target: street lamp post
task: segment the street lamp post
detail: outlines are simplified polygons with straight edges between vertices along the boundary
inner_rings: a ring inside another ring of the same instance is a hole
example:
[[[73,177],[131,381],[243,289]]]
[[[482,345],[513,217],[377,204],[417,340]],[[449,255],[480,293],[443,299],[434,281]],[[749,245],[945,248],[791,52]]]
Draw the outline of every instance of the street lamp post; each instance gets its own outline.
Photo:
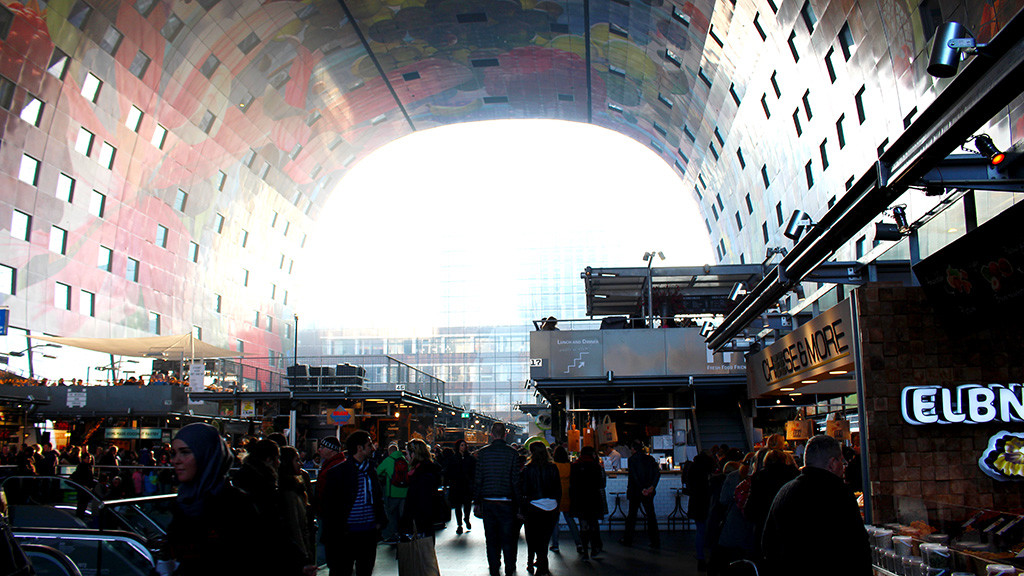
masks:
[[[647,323],[648,327],[653,328],[653,291],[652,287],[653,279],[653,275],[652,268],[655,256],[657,256],[663,261],[665,257],[662,251],[651,251],[644,254],[643,258],[647,263],[647,277],[646,281],[647,287]]]
[[[62,348],[61,345],[53,343],[45,343],[43,344],[37,344],[29,346],[25,349],[17,352],[13,351],[7,353],[7,356],[20,357],[27,355],[27,359],[30,379],[34,379],[34,370],[32,349],[48,347],[57,348]],[[44,357],[55,358],[52,356],[44,356]]]

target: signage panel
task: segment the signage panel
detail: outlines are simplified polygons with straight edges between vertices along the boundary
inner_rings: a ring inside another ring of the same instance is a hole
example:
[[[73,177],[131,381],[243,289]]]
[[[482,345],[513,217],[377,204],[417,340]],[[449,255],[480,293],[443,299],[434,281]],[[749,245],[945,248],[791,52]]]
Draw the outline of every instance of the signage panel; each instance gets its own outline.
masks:
[[[4,336],[8,335],[9,315],[9,307],[0,307],[0,336]]]
[[[854,361],[853,354],[853,327],[852,301],[848,298],[784,336],[760,352],[749,356],[747,362],[750,378],[750,395],[755,397],[786,387],[800,388],[807,379],[813,379],[830,371],[849,370]]]
[[[189,390],[192,392],[202,392],[204,389],[204,385],[205,367],[203,362],[195,362],[189,365]]]
[[[255,400],[242,400],[240,409],[241,413],[240,416],[244,418],[252,418],[256,416],[255,405]]]

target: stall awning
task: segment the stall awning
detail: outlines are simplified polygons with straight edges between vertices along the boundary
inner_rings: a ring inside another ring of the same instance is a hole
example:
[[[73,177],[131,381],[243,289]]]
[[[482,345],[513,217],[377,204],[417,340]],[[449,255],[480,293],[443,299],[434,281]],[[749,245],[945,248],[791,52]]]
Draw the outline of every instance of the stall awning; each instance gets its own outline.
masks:
[[[242,353],[218,347],[204,342],[190,334],[132,338],[79,338],[32,335],[28,337],[38,340],[120,356],[173,360],[236,357],[241,356]]]

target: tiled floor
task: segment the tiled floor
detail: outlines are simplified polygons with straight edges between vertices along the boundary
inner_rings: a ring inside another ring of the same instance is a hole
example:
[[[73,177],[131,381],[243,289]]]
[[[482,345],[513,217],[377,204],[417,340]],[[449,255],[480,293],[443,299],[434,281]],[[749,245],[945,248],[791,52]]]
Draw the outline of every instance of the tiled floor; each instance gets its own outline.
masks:
[[[657,550],[650,548],[643,532],[638,533],[631,548],[618,543],[622,531],[609,532],[605,529],[602,533],[605,549],[597,558],[585,561],[579,558],[571,537],[567,531],[561,532],[560,554],[549,552],[550,570],[554,576],[591,576],[599,574],[641,576],[698,576],[693,544],[695,533],[691,531],[662,531],[662,547]],[[456,528],[454,523],[437,533],[436,552],[442,576],[488,576],[483,527],[475,522],[472,530],[461,535],[455,534]],[[398,572],[394,548],[383,544],[378,547],[374,576],[397,576]],[[527,553],[525,540],[521,536],[517,561],[517,576],[528,576],[526,569]],[[328,571],[325,567],[320,570],[320,576],[327,576]]]

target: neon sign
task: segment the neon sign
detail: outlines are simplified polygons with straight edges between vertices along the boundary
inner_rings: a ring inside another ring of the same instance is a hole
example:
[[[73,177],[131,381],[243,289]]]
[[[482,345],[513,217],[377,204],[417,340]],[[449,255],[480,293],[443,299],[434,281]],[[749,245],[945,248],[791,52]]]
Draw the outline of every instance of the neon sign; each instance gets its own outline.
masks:
[[[981,424],[993,422],[1012,423],[1024,422],[1024,386],[1018,383],[992,384],[985,386],[977,384],[967,384],[951,388],[934,385],[904,387],[901,396],[902,415],[905,421],[913,425],[936,424]]]

